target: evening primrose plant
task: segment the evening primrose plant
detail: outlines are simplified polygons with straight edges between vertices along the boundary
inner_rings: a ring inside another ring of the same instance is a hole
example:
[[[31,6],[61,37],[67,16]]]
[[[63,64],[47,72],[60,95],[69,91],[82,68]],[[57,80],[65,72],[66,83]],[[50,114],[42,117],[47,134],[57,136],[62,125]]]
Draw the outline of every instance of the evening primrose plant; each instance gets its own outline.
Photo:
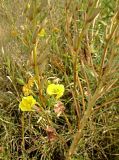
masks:
[[[23,111],[33,111],[33,108],[36,103],[36,101],[32,95],[31,95],[33,92],[33,90],[32,90],[34,78],[30,78],[27,85],[26,83],[23,87],[23,91],[24,97],[23,96],[21,103],[20,101],[19,108]],[[47,95],[50,95],[52,100],[54,101],[53,104],[57,103],[59,99],[63,96],[65,90],[64,85],[60,84],[55,84],[51,83],[53,84],[49,84],[47,87],[46,91]],[[49,103],[50,105],[52,104],[50,103]],[[50,102],[50,97],[49,100]]]
[[[49,140],[50,141],[56,141],[57,139],[57,134],[55,129],[52,124],[52,121],[51,116],[53,115],[49,115],[48,116],[47,111],[52,110],[56,114],[56,118],[57,118],[61,115],[63,115],[66,120],[68,126],[70,129],[70,124],[64,112],[65,108],[63,103],[60,101],[58,100],[63,96],[64,92],[64,85],[60,84],[53,84],[53,83],[48,85],[46,89],[46,93],[45,94],[52,96],[48,98],[46,105],[48,105],[48,107],[46,108],[42,107],[40,103],[37,101],[39,97],[34,94],[37,99],[37,100],[33,97],[32,93],[34,92],[33,89],[34,82],[34,78],[30,78],[28,81],[28,83],[23,86],[23,90],[22,90],[24,95],[20,103],[19,102],[19,107],[21,110],[23,114],[22,115],[22,144],[24,147],[24,112],[30,112],[34,111],[37,113],[39,113],[40,118],[38,119],[45,121],[45,123],[42,127],[42,122],[39,123],[41,123],[40,125],[42,129],[46,131],[47,135],[47,137]],[[53,108],[50,106],[54,106]],[[29,91],[30,89],[30,93]]]
[[[0,25],[0,34],[5,36],[1,38],[1,45],[0,82],[0,109],[0,135],[2,143],[0,143],[0,155],[1,159],[23,159],[62,160],[91,159],[95,160],[104,159],[118,159],[119,147],[119,143],[117,140],[119,136],[119,131],[118,119],[119,121],[118,110],[119,94],[118,90],[119,86],[119,53],[119,19],[118,0],[113,1],[99,0],[76,1],[68,0],[64,1],[40,0],[31,0],[19,2],[15,1],[1,0],[0,7],[0,19],[2,23]],[[1,157],[1,153],[5,151],[5,157]],[[2,19],[6,20],[3,23]],[[24,81],[28,79],[28,82]],[[66,92],[64,97],[64,92]]]

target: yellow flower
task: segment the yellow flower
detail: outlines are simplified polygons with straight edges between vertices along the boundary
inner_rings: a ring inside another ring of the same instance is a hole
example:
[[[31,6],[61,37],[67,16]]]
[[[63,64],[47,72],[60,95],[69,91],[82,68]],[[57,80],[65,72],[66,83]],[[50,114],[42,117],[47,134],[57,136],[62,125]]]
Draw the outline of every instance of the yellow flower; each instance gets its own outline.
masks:
[[[38,34],[39,37],[44,37],[46,34],[46,32],[44,28],[42,28],[40,32]]]
[[[19,108],[23,111],[34,111],[33,108],[36,103],[36,100],[32,97],[34,96],[26,96],[28,97],[23,97],[21,103],[20,101]]]
[[[17,37],[18,36],[18,32],[16,30],[12,30],[11,33],[12,38],[13,37]]]
[[[53,32],[57,33],[61,31],[56,27],[54,27],[53,30]]]
[[[29,84],[25,84],[22,89],[22,90],[24,94],[24,96],[27,96],[31,94],[31,90],[28,85]]]
[[[24,94],[24,96],[27,96],[31,94],[32,92],[32,86],[33,88],[35,78],[34,77],[30,77],[28,81],[28,83],[23,86],[22,90]]]
[[[59,99],[64,93],[64,89],[65,91],[64,86],[65,85],[59,84],[49,84],[47,88],[47,94],[50,95],[56,95],[56,97],[54,98]]]
[[[31,88],[33,87],[35,78],[34,77],[30,77],[28,81],[28,87]]]

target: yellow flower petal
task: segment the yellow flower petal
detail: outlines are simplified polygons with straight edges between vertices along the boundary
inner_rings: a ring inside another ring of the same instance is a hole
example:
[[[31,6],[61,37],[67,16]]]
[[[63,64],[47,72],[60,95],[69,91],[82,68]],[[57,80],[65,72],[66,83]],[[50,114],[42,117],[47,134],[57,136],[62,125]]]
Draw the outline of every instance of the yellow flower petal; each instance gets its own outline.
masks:
[[[49,86],[48,84],[47,91],[48,96],[49,95],[53,95],[54,94],[54,90],[56,85],[54,84],[50,84]]]
[[[56,27],[54,27],[53,30],[53,32],[57,33],[60,32],[60,29]]]
[[[20,101],[19,108],[23,111],[33,111],[33,107],[36,103],[36,100],[32,97],[34,96],[26,96],[28,97],[23,97],[21,103]]]
[[[31,94],[31,90],[29,88],[28,84],[25,84],[22,89],[22,90],[24,94],[24,96],[27,96]]]
[[[48,84],[47,90],[47,94],[50,95],[56,95],[56,99],[58,99],[64,94],[64,90],[65,90],[63,85],[61,84],[50,84],[49,86]]]
[[[38,32],[39,37],[44,37],[46,34],[45,29],[43,27],[39,33]]]
[[[30,77],[28,81],[28,88],[32,88],[33,87],[35,78],[34,77]]]

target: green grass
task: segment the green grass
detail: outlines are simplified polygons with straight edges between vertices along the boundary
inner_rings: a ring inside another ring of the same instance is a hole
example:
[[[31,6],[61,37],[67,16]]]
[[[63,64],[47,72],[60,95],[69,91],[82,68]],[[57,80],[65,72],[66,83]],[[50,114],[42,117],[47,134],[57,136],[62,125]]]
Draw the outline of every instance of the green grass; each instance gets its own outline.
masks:
[[[118,0],[114,1],[109,0],[87,1],[70,0],[62,1],[59,0],[55,1],[31,0],[18,2],[19,0],[13,1],[1,0],[0,7],[0,96],[0,160],[16,160],[20,159],[27,160],[103,160],[118,160],[119,154],[119,107],[119,53],[119,21]],[[33,112],[22,112],[19,108],[19,104],[24,95],[22,91],[23,85],[27,84],[30,77],[35,77],[35,84],[31,93],[37,101],[41,111]],[[63,102],[65,109],[59,118],[54,111],[54,105],[55,101],[54,97],[48,96],[46,92],[49,82],[63,84],[65,88],[64,95],[59,99]],[[43,27],[46,33],[42,38],[39,34]],[[51,141],[52,136],[54,139]]]

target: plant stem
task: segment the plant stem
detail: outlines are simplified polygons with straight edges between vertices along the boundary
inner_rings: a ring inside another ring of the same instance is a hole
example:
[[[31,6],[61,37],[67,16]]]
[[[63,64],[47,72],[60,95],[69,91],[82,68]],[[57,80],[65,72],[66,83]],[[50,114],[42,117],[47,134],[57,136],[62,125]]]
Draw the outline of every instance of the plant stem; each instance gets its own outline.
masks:
[[[66,114],[63,112],[63,115],[65,119],[69,129],[71,133],[73,132],[72,127]]]
[[[104,48],[104,52],[102,58],[100,70],[99,81],[101,79],[103,71],[104,64],[106,56],[107,56],[107,52],[110,40],[111,40],[118,26],[118,21],[116,21],[116,22],[112,30],[112,31],[109,36]]]
[[[34,63],[35,69],[34,67],[36,79],[38,84],[39,94],[39,98],[41,101],[44,107],[45,107],[44,99],[43,98],[42,94],[42,90],[40,82],[39,71],[37,60],[37,42],[35,45],[34,43],[33,52]]]
[[[83,90],[81,82],[79,78],[79,76],[77,80],[78,82],[78,86],[80,90],[82,98],[83,111],[84,114],[85,111],[85,103]]]
[[[91,99],[88,104],[87,110],[86,110],[84,115],[80,122],[79,127],[80,125],[80,127],[75,135],[72,143],[69,150],[67,155],[66,160],[70,160],[70,159],[75,152],[77,148],[79,141],[80,140],[82,136],[83,130],[88,120],[88,119],[90,116],[93,110],[93,106],[94,106],[97,99],[99,97],[98,90],[97,90]]]
[[[25,147],[24,134],[24,112],[22,112],[21,122],[22,124],[22,140],[21,144],[22,152],[23,160],[25,160],[25,155],[24,150],[25,152]]]

